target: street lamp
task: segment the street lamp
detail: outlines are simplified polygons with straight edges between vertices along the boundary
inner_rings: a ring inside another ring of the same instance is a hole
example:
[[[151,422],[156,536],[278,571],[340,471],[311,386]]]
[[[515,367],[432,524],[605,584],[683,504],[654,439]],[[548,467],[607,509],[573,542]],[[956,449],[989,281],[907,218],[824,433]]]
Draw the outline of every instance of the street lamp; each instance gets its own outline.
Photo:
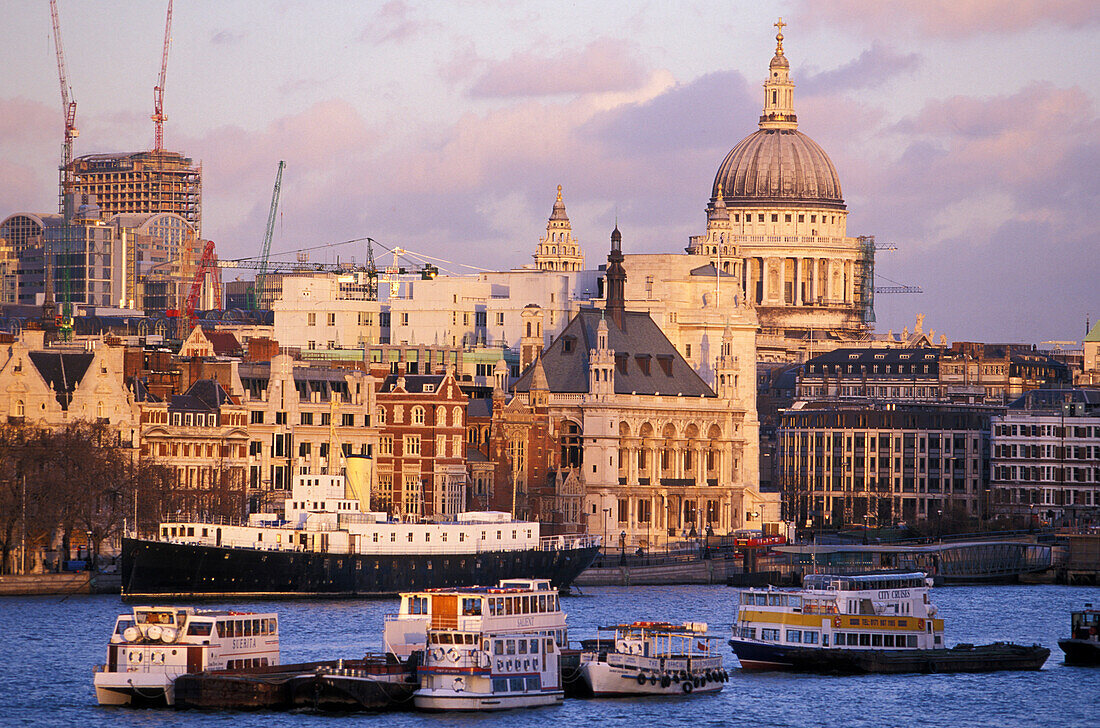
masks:
[[[620,557],[620,564],[625,566],[625,553],[626,533],[624,529],[620,534],[620,548],[621,552]]]
[[[607,533],[608,523],[611,511],[611,507],[602,509],[604,515],[603,522],[603,549],[606,550],[607,546]]]

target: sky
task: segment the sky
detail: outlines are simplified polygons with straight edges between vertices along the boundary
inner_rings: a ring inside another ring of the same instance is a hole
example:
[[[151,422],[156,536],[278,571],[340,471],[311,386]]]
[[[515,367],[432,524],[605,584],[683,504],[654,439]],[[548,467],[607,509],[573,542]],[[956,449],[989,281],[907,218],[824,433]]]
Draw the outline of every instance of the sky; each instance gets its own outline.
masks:
[[[165,146],[203,163],[203,236],[215,240],[222,259],[256,256],[261,247],[278,160],[287,161],[272,251],[285,251],[366,237],[440,259],[445,270],[501,269],[528,264],[549,217],[558,183],[589,266],[602,262],[617,219],[626,252],[680,252],[702,229],[714,174],[729,149],[755,130],[778,17],[782,16],[800,129],[822,145],[839,171],[851,235],[870,234],[898,250],[880,252],[876,265],[879,285],[920,285],[924,294],[877,296],[877,329],[900,331],[925,313],[924,327],[955,340],[1002,342],[1081,341],[1087,321],[1100,319],[1100,3],[1088,0],[726,0],[722,2],[455,0],[448,2],[305,0],[177,0],[174,10],[165,98]],[[167,1],[58,0],[64,49],[77,112],[75,155],[142,150],[152,146],[152,90],[159,72]],[[54,211],[63,121],[48,2],[8,0],[0,42],[0,214]],[[312,251],[311,260],[364,259],[361,243]]]

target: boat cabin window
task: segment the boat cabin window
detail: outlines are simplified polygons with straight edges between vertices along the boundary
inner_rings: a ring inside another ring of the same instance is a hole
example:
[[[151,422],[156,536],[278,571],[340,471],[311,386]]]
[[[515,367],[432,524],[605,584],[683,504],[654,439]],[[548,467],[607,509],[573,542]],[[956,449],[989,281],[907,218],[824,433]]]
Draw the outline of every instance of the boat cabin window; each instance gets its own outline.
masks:
[[[191,622],[188,626],[187,635],[192,636],[210,636],[212,631],[213,624],[209,622]]]
[[[425,596],[412,596],[408,598],[408,613],[413,614],[430,614],[428,606],[428,598]]]
[[[519,639],[518,642],[518,654],[527,654],[527,648],[528,644],[526,639]]]
[[[516,654],[516,648],[514,640],[506,640],[505,644],[506,654],[508,655],[512,655]]]
[[[133,620],[128,618],[122,618],[117,621],[115,633],[120,635],[128,628],[134,625]]]
[[[480,597],[476,598],[463,598],[462,603],[462,614],[465,615],[480,616],[482,613],[482,601]]]
[[[175,625],[175,614],[170,611],[160,611],[146,612],[142,611],[135,614],[136,621],[140,624]]]
[[[494,640],[493,646],[493,650],[495,655],[503,655],[503,640]]]

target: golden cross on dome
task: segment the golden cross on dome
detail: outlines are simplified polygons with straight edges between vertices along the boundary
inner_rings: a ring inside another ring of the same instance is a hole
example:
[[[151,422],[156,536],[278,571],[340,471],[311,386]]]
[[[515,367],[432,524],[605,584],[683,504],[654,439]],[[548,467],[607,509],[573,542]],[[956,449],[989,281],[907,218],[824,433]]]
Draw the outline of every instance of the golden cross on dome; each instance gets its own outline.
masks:
[[[782,42],[784,38],[782,30],[787,24],[783,22],[781,16],[778,21],[774,25],[778,30],[776,37],[777,42],[776,55],[783,55]]]
[[[562,201],[562,185],[559,184],[557,187],[557,201]]]
[[[781,16],[773,26],[778,28],[778,32],[781,36],[782,32],[782,29],[788,25],[783,21]]]

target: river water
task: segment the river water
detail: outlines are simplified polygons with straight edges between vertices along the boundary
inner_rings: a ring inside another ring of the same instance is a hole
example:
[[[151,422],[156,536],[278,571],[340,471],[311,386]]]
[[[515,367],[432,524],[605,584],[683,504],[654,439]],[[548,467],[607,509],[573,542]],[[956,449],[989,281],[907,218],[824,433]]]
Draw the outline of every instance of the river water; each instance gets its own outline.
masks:
[[[592,725],[607,726],[881,726],[1100,727],[1100,668],[1065,667],[1056,641],[1068,632],[1070,611],[1088,602],[1100,603],[1100,589],[1052,586],[940,587],[932,596],[946,622],[947,643],[1006,641],[1043,644],[1053,651],[1042,671],[980,675],[810,676],[775,673],[740,674],[728,644],[723,650],[732,678],[718,696],[633,699],[567,700],[562,706],[477,715],[396,713],[332,715],[151,710],[97,707],[92,684],[93,665],[105,661],[106,646],[115,616],[126,609],[117,596],[0,598],[0,644],[5,653],[0,674],[0,725],[101,727],[260,726],[267,728],[286,726],[464,726]],[[230,603],[216,606],[279,612],[283,662],[356,657],[380,649],[384,615],[396,612],[397,600],[301,601]],[[593,636],[597,625],[637,620],[707,621],[712,635],[727,638],[735,610],[732,589],[719,586],[587,588],[584,595],[563,598],[572,640]]]

